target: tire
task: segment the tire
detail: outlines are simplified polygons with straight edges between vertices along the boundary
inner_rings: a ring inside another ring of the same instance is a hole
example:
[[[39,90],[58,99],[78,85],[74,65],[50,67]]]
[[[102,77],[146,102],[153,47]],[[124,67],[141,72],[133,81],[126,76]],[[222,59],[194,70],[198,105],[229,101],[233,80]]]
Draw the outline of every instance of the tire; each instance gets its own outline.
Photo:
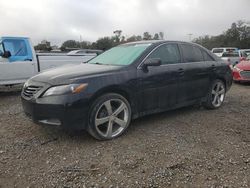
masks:
[[[207,95],[207,99],[205,103],[204,102],[204,107],[208,109],[216,109],[221,107],[224,101],[226,93],[226,90],[224,82],[221,80],[218,79],[214,81],[213,82],[210,87],[209,91]]]
[[[108,140],[116,138],[123,134],[129,125],[131,120],[131,108],[129,103],[126,98],[118,94],[113,93],[109,93],[104,95],[103,95],[96,99],[92,104],[89,116],[89,120],[87,130],[90,135],[99,140]]]

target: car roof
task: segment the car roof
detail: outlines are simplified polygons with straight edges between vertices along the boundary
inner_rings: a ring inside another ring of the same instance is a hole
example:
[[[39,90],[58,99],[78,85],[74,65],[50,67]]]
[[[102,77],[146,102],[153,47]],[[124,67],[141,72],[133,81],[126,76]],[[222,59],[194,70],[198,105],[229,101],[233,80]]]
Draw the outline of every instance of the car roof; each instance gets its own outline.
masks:
[[[3,36],[0,38],[5,39],[30,39],[27,37],[19,37],[7,36]]]
[[[128,42],[129,43],[120,44],[123,45],[130,45],[149,44],[157,45],[165,43],[185,43],[199,46],[203,48],[205,48],[199,45],[200,44],[185,41],[181,41],[169,40],[144,40],[142,41]]]
[[[235,47],[215,47],[217,48],[212,48],[215,49],[239,49]]]

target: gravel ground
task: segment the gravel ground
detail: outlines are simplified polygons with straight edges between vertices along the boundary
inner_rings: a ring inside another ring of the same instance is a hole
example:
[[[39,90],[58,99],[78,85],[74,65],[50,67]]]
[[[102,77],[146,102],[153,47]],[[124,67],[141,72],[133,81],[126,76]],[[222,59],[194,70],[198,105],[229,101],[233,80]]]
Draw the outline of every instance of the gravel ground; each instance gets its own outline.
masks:
[[[149,116],[133,121],[126,134],[117,139],[103,142],[95,140],[85,132],[67,132],[54,127],[42,127],[32,123],[23,114],[19,96],[21,92],[13,91],[0,92],[0,187],[132,187],[250,187],[250,89],[250,85],[242,85],[234,84],[227,96],[223,107],[217,110],[206,110],[200,107],[189,107],[169,112]]]

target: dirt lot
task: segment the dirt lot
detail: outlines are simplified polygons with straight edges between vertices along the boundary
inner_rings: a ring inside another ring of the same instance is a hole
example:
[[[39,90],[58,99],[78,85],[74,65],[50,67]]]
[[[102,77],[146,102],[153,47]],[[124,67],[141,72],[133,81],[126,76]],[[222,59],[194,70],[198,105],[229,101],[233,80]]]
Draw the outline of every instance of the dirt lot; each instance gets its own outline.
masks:
[[[134,121],[125,135],[115,140],[103,142],[97,141],[84,132],[70,133],[51,127],[43,127],[33,124],[24,116],[20,102],[19,92],[0,92],[0,187],[168,187],[250,187],[250,85],[242,85],[234,84],[227,96],[224,106],[217,110],[209,111],[199,107],[190,107],[146,117]]]

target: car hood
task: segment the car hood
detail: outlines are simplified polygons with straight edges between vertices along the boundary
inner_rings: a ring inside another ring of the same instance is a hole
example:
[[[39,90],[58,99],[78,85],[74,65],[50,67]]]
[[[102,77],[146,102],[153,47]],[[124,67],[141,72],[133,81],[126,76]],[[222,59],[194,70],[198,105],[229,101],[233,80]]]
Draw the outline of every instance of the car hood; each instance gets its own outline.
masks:
[[[236,67],[242,70],[248,70],[249,72],[250,68],[250,61],[244,61],[240,62],[240,63],[236,65]]]
[[[122,66],[101,65],[91,64],[81,64],[77,65],[67,65],[52,69],[48,70],[37,75],[31,78],[34,81],[48,83],[52,85],[60,84],[64,84],[73,82],[74,80],[81,79],[85,77],[89,77],[95,75],[103,74],[107,74],[111,72],[116,71],[122,68]]]

